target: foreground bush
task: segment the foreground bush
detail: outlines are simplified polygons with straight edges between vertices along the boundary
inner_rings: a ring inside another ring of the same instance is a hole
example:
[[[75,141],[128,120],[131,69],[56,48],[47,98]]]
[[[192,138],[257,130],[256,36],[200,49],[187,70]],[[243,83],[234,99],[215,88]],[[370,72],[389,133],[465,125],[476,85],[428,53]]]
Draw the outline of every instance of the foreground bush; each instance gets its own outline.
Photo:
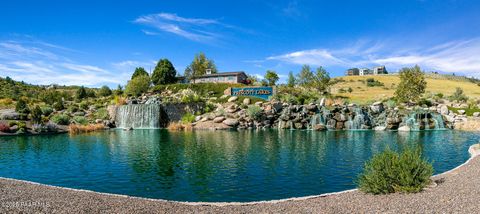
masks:
[[[433,166],[421,157],[421,153],[419,149],[406,148],[401,154],[388,150],[376,155],[369,161],[365,164],[364,171],[359,177],[358,183],[358,187],[361,191],[376,194],[384,194],[398,192],[403,192],[410,193],[419,192],[430,183],[430,178],[433,173]]]

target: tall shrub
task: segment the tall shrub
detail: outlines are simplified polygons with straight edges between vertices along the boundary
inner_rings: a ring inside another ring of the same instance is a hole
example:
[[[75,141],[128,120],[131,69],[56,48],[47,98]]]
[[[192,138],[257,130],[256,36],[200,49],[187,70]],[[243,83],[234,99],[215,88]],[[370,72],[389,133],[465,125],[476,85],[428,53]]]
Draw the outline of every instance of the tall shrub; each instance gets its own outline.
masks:
[[[399,154],[388,149],[381,153],[376,155],[369,161],[365,164],[363,173],[359,176],[358,183],[358,188],[364,192],[376,194],[384,194],[398,192],[408,192],[406,193],[420,192],[423,188],[429,184],[433,172],[433,168],[431,164],[421,157],[421,152],[419,148],[414,148],[416,149],[406,147],[403,152]]]
[[[399,72],[400,78],[400,82],[395,92],[395,96],[399,102],[415,101],[422,96],[425,91],[427,84],[424,73],[418,65],[411,68],[404,68]]]

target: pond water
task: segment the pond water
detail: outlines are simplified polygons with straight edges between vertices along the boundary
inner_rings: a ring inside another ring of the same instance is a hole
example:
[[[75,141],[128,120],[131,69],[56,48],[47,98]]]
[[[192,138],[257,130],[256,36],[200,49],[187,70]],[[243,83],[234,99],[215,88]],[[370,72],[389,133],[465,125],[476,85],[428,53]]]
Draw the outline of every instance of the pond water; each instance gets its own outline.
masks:
[[[182,201],[227,202],[234,201],[244,202],[306,196],[345,190],[355,188],[355,181],[365,162],[374,154],[382,151],[388,147],[395,150],[401,149],[405,145],[417,145],[421,147],[426,158],[432,161],[436,174],[449,170],[463,163],[469,158],[468,147],[480,141],[480,133],[455,131],[433,131],[402,133],[397,132],[343,131],[316,132],[312,131],[222,131],[170,132],[166,130],[136,130],[132,131],[112,130],[110,131],[79,135],[69,135],[10,137],[0,137],[0,177],[14,178],[58,186],[152,198]]]

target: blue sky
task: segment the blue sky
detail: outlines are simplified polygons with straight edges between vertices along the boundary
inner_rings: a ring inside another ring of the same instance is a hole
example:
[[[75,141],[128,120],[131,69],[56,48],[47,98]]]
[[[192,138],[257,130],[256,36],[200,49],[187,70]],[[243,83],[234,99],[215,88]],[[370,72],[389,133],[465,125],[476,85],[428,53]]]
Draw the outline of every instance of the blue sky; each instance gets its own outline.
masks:
[[[153,70],[156,61],[161,58],[169,58],[181,75],[196,53],[202,52],[215,61],[220,71],[245,71],[250,74],[262,76],[267,69],[276,70],[284,81],[289,71],[298,72],[304,63],[316,67],[322,65],[334,76],[341,76],[348,67],[369,67],[386,64],[388,70],[395,71],[402,67],[418,64],[426,70],[480,77],[480,0],[442,0],[314,1],[290,0],[268,1],[155,1],[151,0],[121,1],[31,1],[17,0],[3,2],[0,11],[0,75],[36,84],[57,84],[95,86],[125,84],[136,66],[141,66]]]

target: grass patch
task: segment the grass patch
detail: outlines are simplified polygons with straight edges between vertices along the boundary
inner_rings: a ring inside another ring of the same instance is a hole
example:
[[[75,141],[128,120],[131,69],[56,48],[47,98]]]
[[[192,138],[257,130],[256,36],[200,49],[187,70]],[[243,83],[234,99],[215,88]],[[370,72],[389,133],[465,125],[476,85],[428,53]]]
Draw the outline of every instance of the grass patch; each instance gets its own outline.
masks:
[[[177,122],[170,122],[167,128],[170,131],[192,131],[193,129],[193,127],[191,123]]]
[[[106,129],[104,128],[106,127],[102,124],[90,124],[86,125],[70,124],[69,127],[69,131],[71,134],[75,134],[91,132],[102,130]]]
[[[458,114],[458,111],[461,110],[465,110],[465,114],[468,116],[473,116],[473,113],[478,112],[480,112],[480,109],[476,108],[460,108],[448,107],[449,110],[453,112]]]
[[[433,173],[433,168],[431,164],[421,157],[421,152],[419,148],[414,148],[406,147],[401,153],[397,153],[389,149],[375,156],[365,164],[363,173],[359,176],[358,187],[363,192],[375,194],[385,194],[398,192],[411,193],[419,192],[430,183],[430,178]]]

